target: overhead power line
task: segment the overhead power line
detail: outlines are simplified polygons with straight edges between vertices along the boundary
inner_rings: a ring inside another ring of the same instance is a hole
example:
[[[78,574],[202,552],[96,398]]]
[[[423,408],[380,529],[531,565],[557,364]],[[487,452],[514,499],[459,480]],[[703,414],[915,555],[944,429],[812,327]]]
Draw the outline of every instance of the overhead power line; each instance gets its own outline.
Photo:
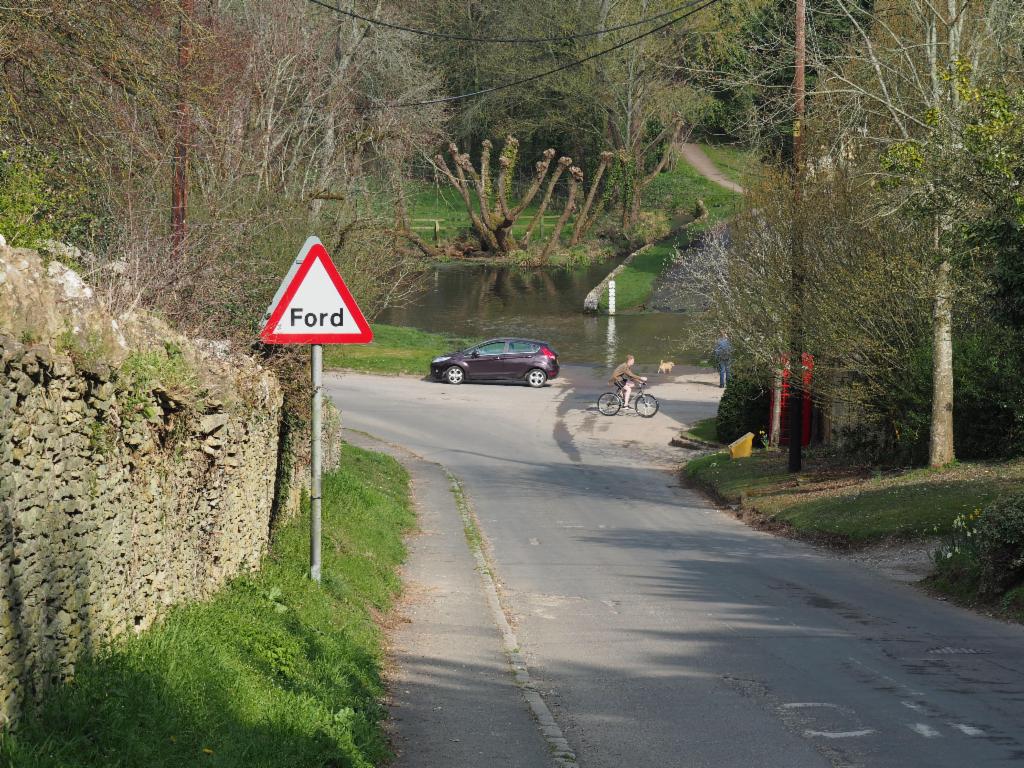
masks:
[[[447,103],[466,99],[499,91],[538,80],[585,63],[620,49],[669,27],[715,4],[721,0],[692,0],[684,7],[691,7],[687,12],[636,36],[582,58],[577,59],[550,70],[526,77],[475,91],[446,97],[412,102],[399,102],[388,105],[394,107],[413,107]]]
[[[522,38],[478,37],[440,32],[434,30],[413,28],[369,17],[347,10],[323,0],[307,0],[313,4],[334,12],[371,24],[394,30],[438,39],[469,42],[509,44],[533,44],[566,41],[597,36],[616,31],[643,25],[672,15],[695,3],[691,2],[683,3],[669,10],[635,21],[597,30],[544,37]]]

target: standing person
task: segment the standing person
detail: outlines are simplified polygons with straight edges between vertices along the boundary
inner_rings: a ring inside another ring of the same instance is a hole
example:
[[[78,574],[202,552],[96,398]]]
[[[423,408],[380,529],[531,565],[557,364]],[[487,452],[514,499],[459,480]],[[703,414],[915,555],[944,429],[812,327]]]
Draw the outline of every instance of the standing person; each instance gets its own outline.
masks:
[[[647,377],[637,376],[631,369],[635,361],[633,355],[628,355],[626,361],[615,368],[609,380],[609,384],[622,387],[624,392],[624,407],[628,408],[631,393],[634,383],[639,383],[647,381]]]
[[[730,375],[732,348],[728,338],[727,332],[723,330],[720,337],[714,347],[714,352],[720,377],[720,388],[725,388],[729,380]]]

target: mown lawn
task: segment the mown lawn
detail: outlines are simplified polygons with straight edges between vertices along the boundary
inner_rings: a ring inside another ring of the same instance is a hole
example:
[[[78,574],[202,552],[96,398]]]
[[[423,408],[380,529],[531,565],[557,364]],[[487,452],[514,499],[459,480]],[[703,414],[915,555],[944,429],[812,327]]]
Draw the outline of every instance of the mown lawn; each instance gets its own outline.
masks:
[[[806,470],[795,477],[787,472],[785,452],[760,452],[748,459],[730,460],[727,453],[718,453],[690,461],[683,472],[691,482],[706,488],[727,502],[739,504],[757,519],[785,524],[798,534],[857,544],[891,538],[907,539],[948,533],[957,514],[984,506],[1006,492],[1024,490],[1024,461],[997,463],[964,463],[942,471],[922,469],[882,474],[862,467],[844,466],[831,457],[808,451]]]
[[[298,766],[347,766],[369,768],[387,761],[390,752],[383,728],[382,635],[374,617],[388,609],[401,584],[395,568],[406,555],[401,537],[413,524],[406,471],[390,457],[345,446],[341,468],[324,479],[322,587],[308,580],[308,513],[280,527],[260,573],[236,578],[208,602],[175,608],[157,627],[78,664],[75,681],[53,692],[39,711],[27,713],[14,735],[0,736],[0,764],[23,768],[176,768],[199,765],[220,768],[294,768]]]
[[[327,368],[356,370],[363,372],[389,374],[416,374],[425,375],[429,372],[431,359],[435,356],[471,345],[473,341],[446,334],[429,333],[412,328],[374,323],[372,327],[374,335],[373,342],[363,345],[325,345],[323,365]]]

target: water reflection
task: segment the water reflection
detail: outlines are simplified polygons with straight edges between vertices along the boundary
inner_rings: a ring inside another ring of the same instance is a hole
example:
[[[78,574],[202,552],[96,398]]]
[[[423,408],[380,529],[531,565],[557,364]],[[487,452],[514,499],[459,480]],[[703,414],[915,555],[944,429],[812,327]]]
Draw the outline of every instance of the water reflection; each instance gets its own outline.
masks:
[[[616,326],[616,318],[610,315],[607,319],[607,347],[606,366],[611,367],[615,365],[617,347]]]
[[[690,315],[670,313],[618,314],[614,317],[582,313],[583,298],[616,264],[606,261],[581,270],[537,269],[455,264],[436,266],[427,284],[429,288],[410,305],[387,311],[379,318],[380,322],[472,337],[519,335],[547,340],[556,348],[564,362],[612,365],[632,353],[640,366],[655,365],[662,359],[696,363],[703,355],[686,349]]]

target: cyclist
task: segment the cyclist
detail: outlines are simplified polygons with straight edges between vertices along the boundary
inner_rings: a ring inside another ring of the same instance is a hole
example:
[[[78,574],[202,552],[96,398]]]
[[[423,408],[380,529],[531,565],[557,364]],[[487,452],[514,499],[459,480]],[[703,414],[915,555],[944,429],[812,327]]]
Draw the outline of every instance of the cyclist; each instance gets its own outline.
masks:
[[[647,382],[647,377],[637,376],[631,369],[635,361],[633,355],[628,355],[625,362],[615,368],[609,380],[609,384],[622,388],[624,395],[624,407],[628,408],[632,389],[635,383]]]

